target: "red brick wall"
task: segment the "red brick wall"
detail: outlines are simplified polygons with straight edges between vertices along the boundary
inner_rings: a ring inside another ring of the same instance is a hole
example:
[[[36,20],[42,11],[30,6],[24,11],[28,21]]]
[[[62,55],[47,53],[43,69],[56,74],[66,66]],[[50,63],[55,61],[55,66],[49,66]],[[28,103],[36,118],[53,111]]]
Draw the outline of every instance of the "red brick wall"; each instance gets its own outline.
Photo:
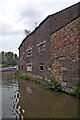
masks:
[[[67,46],[64,46],[64,43],[66,45],[66,44],[69,44],[69,41],[67,39],[69,39],[71,36],[73,34],[71,32],[72,30],[69,28],[70,30],[68,30],[68,33],[66,34],[66,32],[65,31],[67,31],[65,28],[65,27],[61,29],[61,27],[65,26],[67,24],[73,20],[78,17],[78,4],[72,6],[66,9],[63,10],[55,14],[48,16],[45,20],[43,20],[43,22],[27,37],[22,42],[21,45],[19,46],[19,56],[23,56],[24,59],[22,61],[21,60],[19,66],[20,67],[20,71],[24,73],[29,73],[29,72],[27,72],[27,70],[26,70],[26,63],[33,63],[32,72],[30,72],[31,73],[35,75],[39,75],[39,76],[45,76],[45,77],[49,77],[50,76],[50,71],[49,71],[49,68],[51,66],[51,64],[53,64],[53,59],[55,59],[57,57],[61,56],[61,53],[60,52],[58,53],[58,51],[62,51],[62,55],[65,55],[65,50],[64,50],[64,47],[65,47],[66,50],[66,54],[68,56],[70,54],[71,55],[68,51],[71,51],[72,50],[73,51],[73,49],[71,49],[71,47],[75,48],[75,50],[74,51],[77,52],[77,51],[75,51],[76,49],[75,47],[76,47],[77,42],[74,41],[74,39],[76,39],[76,38],[72,38],[72,42],[70,41],[70,45],[69,46],[67,45]],[[45,52],[44,52],[40,54],[38,51],[38,47],[37,47],[37,44],[39,44],[40,43],[46,41],[46,49]],[[29,58],[26,57],[27,54],[26,54],[26,49],[28,49],[28,48],[33,46],[33,50],[32,50],[32,56],[29,57]],[[50,40],[50,35],[52,34],[52,32],[55,32],[55,34],[53,36],[55,36],[55,38],[54,38],[55,41],[53,45],[53,41],[52,40],[53,39],[51,35],[51,40]],[[43,63],[44,64],[44,70],[43,71],[40,71],[40,63]],[[56,77],[59,77],[60,81],[62,80],[62,75],[63,73],[60,72],[60,77],[58,75],[56,75]],[[58,60],[56,64],[58,64],[58,67],[60,65],[61,66],[61,63],[60,64]],[[50,42],[52,41],[53,46],[52,47]],[[58,42],[56,42],[56,36],[58,40]],[[61,29],[62,30],[63,29],[63,32],[58,29]],[[56,48],[55,49],[52,48],[57,47],[57,51]],[[52,63],[50,62],[50,59],[52,60]],[[56,31],[59,30],[58,32],[55,32]],[[75,33],[75,36],[77,33]],[[22,66],[23,66],[23,69],[22,69]],[[60,68],[60,71],[61,71],[61,68]],[[76,43],[74,44],[74,42]],[[52,49],[52,51],[51,50]],[[54,54],[55,53],[55,55]]]
[[[50,38],[50,58],[52,66],[51,67],[51,73],[59,82],[63,82],[67,84],[68,85],[73,86],[78,85],[79,80],[78,77],[78,50],[79,34],[79,26],[80,28],[79,21],[80,19],[78,18],[74,20],[64,27],[52,34]]]

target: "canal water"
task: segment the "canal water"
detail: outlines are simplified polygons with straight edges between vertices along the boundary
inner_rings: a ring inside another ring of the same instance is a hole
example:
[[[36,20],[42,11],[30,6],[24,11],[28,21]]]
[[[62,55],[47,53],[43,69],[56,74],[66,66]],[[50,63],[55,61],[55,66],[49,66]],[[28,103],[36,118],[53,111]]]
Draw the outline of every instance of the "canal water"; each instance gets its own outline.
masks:
[[[76,98],[67,94],[62,93],[58,92],[55,92],[50,90],[46,90],[40,85],[31,81],[21,80],[23,79],[17,79],[14,73],[14,72],[10,71],[12,72],[3,72],[2,75],[2,118],[78,118],[79,112],[78,110],[79,106],[79,100]],[[1,83],[0,86],[1,88]]]

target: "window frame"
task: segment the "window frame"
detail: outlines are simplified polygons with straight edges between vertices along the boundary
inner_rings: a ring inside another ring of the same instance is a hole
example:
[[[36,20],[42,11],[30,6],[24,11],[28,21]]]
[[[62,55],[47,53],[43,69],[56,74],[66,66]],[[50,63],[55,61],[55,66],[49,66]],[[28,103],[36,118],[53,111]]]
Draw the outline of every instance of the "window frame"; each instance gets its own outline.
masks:
[[[38,52],[40,53],[44,52],[46,47],[45,43],[43,43],[39,45],[38,48]]]
[[[32,49],[29,49],[27,52],[26,58],[27,57],[33,56],[32,55]]]

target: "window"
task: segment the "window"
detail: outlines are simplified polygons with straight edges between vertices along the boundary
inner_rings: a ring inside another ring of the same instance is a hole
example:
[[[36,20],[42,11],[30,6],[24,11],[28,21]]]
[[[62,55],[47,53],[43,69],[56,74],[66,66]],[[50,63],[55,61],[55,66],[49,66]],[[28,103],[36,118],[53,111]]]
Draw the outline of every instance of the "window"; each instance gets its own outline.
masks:
[[[40,63],[40,71],[43,71],[43,63]]]
[[[28,50],[27,53],[27,57],[33,56],[32,55],[32,50]]]
[[[32,65],[28,65],[27,67],[27,71],[32,71]]]
[[[23,66],[21,66],[21,70],[23,70]]]
[[[40,45],[39,44],[38,49],[39,53],[42,52],[46,51],[45,50],[45,43],[44,43]]]

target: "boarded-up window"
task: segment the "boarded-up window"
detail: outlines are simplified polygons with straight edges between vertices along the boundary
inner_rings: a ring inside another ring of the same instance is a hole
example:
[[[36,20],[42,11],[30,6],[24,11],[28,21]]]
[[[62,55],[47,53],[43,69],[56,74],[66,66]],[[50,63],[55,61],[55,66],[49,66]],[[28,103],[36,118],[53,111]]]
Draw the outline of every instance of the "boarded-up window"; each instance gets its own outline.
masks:
[[[32,65],[28,65],[27,67],[27,71],[32,71]]]

